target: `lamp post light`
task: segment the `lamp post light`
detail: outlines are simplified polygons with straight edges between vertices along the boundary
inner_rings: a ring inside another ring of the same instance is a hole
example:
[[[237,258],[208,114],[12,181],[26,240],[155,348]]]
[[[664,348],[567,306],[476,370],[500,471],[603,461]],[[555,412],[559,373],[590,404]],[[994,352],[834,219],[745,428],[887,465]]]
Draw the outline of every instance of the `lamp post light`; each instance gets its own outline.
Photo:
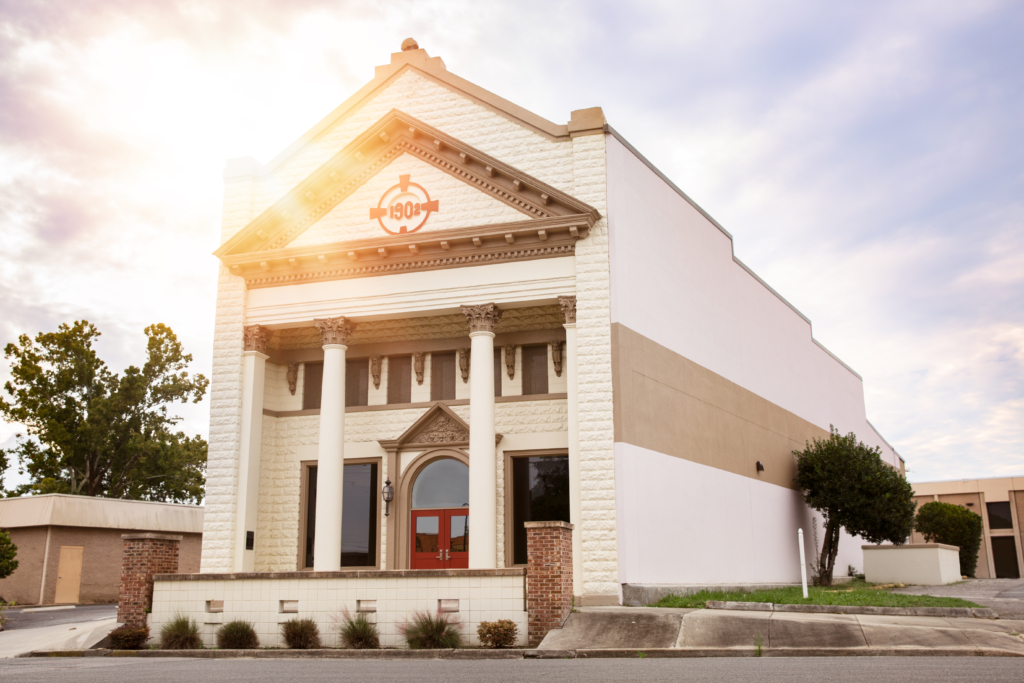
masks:
[[[389,503],[393,500],[394,490],[389,478],[385,482],[385,484],[382,490],[382,497],[386,505],[385,512],[385,516],[389,516]]]

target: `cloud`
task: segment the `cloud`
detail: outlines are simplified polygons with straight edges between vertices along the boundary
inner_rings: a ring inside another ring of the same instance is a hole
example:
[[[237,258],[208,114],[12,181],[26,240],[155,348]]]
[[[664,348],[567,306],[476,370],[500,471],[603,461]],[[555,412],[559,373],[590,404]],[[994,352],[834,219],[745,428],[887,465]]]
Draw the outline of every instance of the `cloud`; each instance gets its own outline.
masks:
[[[0,1],[0,301],[0,343],[85,316],[103,329],[104,356],[115,370],[142,358],[141,328],[155,321],[170,323],[196,357],[196,370],[209,373],[220,197],[224,159],[250,155],[266,162],[363,84],[409,34],[458,74],[552,120],[564,122],[572,109],[602,105],[613,126],[734,234],[736,254],[813,320],[816,337],[864,376],[869,419],[904,456],[917,479],[1024,473],[1024,339],[1024,135],[1024,86],[1017,72],[1024,61],[1024,9],[1010,0],[816,3],[807,0],[710,2],[395,2],[383,4],[329,1],[173,2],[98,0],[60,3]],[[206,405],[187,414],[186,428],[206,432]]]

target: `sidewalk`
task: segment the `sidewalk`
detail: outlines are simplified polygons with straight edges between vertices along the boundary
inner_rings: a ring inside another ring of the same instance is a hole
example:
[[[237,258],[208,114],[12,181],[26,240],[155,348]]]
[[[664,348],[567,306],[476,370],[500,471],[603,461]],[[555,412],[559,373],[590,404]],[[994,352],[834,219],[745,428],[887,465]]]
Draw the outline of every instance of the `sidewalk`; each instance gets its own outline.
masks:
[[[759,642],[763,652],[773,651],[776,656],[785,652],[793,656],[824,650],[834,654],[998,654],[1024,656],[1024,621],[968,618],[720,610],[605,607],[589,607],[571,615],[563,629],[550,632],[540,645],[541,649],[558,650],[605,649],[624,650],[700,650],[733,649],[756,650]]]

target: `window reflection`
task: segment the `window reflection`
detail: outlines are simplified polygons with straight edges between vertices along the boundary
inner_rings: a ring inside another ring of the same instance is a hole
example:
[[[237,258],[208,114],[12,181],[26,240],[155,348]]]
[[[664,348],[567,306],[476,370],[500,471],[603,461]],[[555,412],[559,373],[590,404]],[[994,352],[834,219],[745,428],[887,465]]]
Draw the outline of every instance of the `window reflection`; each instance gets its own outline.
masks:
[[[512,458],[513,498],[513,559],[515,564],[527,564],[526,530],[523,522],[532,521],[569,521],[569,488],[568,455]]]
[[[412,499],[412,509],[456,508],[468,505],[468,466],[457,460],[448,458],[433,461],[421,470],[413,486]]]

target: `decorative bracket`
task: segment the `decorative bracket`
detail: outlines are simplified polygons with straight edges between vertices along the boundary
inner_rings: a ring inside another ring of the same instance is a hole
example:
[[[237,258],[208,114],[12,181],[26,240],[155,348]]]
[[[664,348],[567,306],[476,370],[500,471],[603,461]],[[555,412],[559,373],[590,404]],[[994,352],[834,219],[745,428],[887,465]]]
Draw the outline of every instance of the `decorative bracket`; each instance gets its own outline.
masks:
[[[378,356],[371,356],[370,361],[370,365],[371,373],[375,389],[380,389],[382,362],[382,356],[376,355]]]
[[[290,393],[294,396],[296,392],[299,363],[295,362],[289,362],[287,366],[287,379]]]
[[[416,375],[418,385],[423,385],[424,375],[424,352],[415,352],[413,355],[413,365]]]
[[[555,341],[550,344],[552,360],[556,376],[560,377],[562,373],[562,363],[563,359],[562,350],[562,341]]]
[[[469,379],[470,359],[470,348],[463,348],[458,350],[458,360],[463,382],[467,383]]]
[[[516,346],[512,345],[504,346],[504,361],[509,379],[513,379],[515,374],[515,358]]]

